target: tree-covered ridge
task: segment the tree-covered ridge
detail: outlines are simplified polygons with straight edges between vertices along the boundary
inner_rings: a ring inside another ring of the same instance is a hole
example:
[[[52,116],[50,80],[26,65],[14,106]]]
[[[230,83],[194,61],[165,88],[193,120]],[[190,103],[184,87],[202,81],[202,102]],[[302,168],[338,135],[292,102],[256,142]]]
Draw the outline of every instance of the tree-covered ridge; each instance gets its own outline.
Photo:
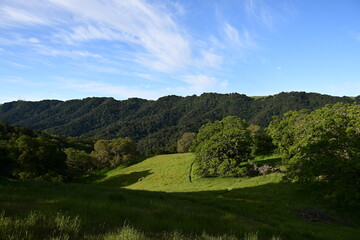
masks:
[[[273,96],[258,98],[254,98],[235,93],[229,94],[205,93],[200,96],[195,95],[186,97],[172,96],[163,97],[155,101],[133,98],[122,101],[118,101],[112,98],[88,98],[80,100],[61,101],[53,100],[47,100],[36,102],[19,101],[2,104],[0,108],[0,119],[9,123],[27,127],[38,130],[44,130],[50,133],[66,136],[83,137],[93,137],[99,139],[107,139],[129,137],[137,142],[141,151],[145,152],[151,149],[174,151],[176,147],[176,142],[184,132],[197,132],[202,125],[222,119],[227,116],[236,116],[246,120],[250,124],[256,124],[264,127],[268,125],[273,115],[279,115],[294,110],[308,109],[312,110],[320,108],[327,104],[334,104],[338,102],[351,103],[359,103],[359,97],[354,98],[346,97],[336,97],[314,93],[292,92],[290,93],[281,93]]]

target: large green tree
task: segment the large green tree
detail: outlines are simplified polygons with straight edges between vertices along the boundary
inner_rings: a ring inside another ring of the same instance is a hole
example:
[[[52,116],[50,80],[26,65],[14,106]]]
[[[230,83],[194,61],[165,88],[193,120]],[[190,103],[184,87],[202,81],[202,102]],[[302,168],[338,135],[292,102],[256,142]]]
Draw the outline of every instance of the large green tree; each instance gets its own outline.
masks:
[[[197,136],[194,147],[196,159],[197,173],[203,176],[234,176],[241,175],[244,169],[239,165],[242,163],[252,159],[252,147],[253,141],[251,133],[245,120],[233,116],[229,116],[220,121],[215,121],[217,122],[207,124],[201,128]]]
[[[352,205],[360,203],[360,105],[341,104],[329,105],[310,113],[298,112],[294,112],[284,115],[281,121],[270,124],[270,131],[278,145],[287,154],[286,158],[288,165],[288,169],[285,176],[286,180],[302,182],[319,186],[324,198],[335,201],[339,203]],[[274,126],[278,126],[276,132]],[[281,139],[278,137],[283,134]]]

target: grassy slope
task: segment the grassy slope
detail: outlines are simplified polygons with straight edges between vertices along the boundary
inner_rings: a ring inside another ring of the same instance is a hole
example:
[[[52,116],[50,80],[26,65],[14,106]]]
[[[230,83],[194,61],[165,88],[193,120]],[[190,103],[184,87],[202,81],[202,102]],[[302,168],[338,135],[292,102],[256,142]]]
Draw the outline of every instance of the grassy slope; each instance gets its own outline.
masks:
[[[192,154],[178,154],[154,157],[132,166],[113,170],[104,175],[94,185],[80,184],[24,183],[14,181],[0,180],[0,205],[6,217],[26,218],[32,210],[46,216],[47,222],[54,222],[54,227],[59,221],[53,218],[60,214],[73,219],[78,218],[81,224],[77,232],[66,230],[71,239],[80,239],[86,236],[95,239],[101,239],[99,235],[114,232],[121,228],[125,223],[138,229],[154,239],[160,239],[159,233],[166,232],[180,232],[188,236],[200,235],[204,232],[213,235],[219,235],[230,234],[242,238],[246,233],[257,232],[260,239],[268,239],[272,236],[279,236],[283,239],[356,239],[360,236],[359,219],[359,210],[328,209],[320,204],[309,194],[304,194],[300,186],[295,185],[278,183],[281,175],[276,174],[248,179],[222,178],[204,179],[195,178],[190,182],[188,176],[189,168],[193,158]],[[307,207],[324,209],[326,215],[330,221],[309,222],[302,219],[298,212]],[[0,220],[0,239],[2,226],[6,223],[3,216]],[[344,225],[345,220],[353,225],[349,226]],[[30,229],[23,232],[35,232]],[[45,223],[45,230],[49,228]],[[42,225],[40,221],[36,226]],[[41,239],[37,237],[28,239]],[[21,232],[18,228],[16,232]],[[162,239],[171,239],[167,237]]]
[[[96,181],[96,183],[103,186],[120,187],[131,189],[154,191],[179,192],[195,192],[202,191],[223,190],[248,187],[253,187],[270,183],[278,183],[281,178],[281,174],[275,174],[264,176],[244,179],[238,178],[200,178],[193,174],[191,175],[192,179],[191,183],[189,179],[189,174],[190,166],[193,161],[193,155],[190,153],[184,154],[160,155],[146,160],[137,164],[126,168],[120,167],[109,172]]]

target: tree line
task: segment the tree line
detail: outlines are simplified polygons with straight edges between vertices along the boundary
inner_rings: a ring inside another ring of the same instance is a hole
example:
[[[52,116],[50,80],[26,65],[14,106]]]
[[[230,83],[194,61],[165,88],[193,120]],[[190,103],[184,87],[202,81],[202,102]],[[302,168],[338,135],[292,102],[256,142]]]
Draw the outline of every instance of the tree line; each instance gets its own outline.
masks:
[[[51,135],[47,133],[16,126],[11,126],[4,122],[0,122],[0,176],[24,180],[70,181],[74,178],[100,168],[113,168],[121,164],[125,164],[136,161],[139,157],[139,153],[134,142],[129,138],[120,138],[109,140],[100,140],[96,141],[89,139],[68,138]]]

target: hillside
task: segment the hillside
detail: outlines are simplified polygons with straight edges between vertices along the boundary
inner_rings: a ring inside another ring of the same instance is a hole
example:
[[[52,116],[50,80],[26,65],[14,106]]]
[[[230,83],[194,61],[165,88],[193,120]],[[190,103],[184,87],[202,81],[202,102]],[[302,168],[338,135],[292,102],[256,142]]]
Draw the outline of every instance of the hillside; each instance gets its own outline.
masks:
[[[310,109],[311,110],[319,108],[327,104],[333,104],[338,102],[359,103],[359,98],[341,97],[301,92],[291,92],[289,93],[281,93],[273,96],[254,98],[235,93],[229,94],[206,93],[199,96],[190,96],[186,97],[170,96],[163,97],[155,101],[133,98],[122,101],[118,101],[112,98],[88,98],[80,100],[61,101],[55,100],[47,100],[36,102],[19,101],[7,103],[0,105],[0,120],[13,124],[37,130],[44,130],[50,133],[65,136],[102,138],[108,139],[119,137],[130,137],[138,142],[140,150],[144,151],[173,145],[182,133],[189,131],[196,132],[203,124],[224,118],[230,115],[241,117],[249,122],[263,126],[267,126],[273,116],[284,113],[290,110]]]
[[[189,170],[194,158],[193,153],[187,153],[185,154],[181,154],[161,155],[153,157],[134,165],[125,168],[121,167],[110,171],[98,178],[94,183],[103,186],[132,189],[137,190],[176,192],[188,192],[222,190],[250,187],[271,183],[278,183],[281,178],[281,174],[250,178],[201,178],[191,173],[191,183],[189,179]],[[268,161],[280,161],[276,156],[261,160]]]

